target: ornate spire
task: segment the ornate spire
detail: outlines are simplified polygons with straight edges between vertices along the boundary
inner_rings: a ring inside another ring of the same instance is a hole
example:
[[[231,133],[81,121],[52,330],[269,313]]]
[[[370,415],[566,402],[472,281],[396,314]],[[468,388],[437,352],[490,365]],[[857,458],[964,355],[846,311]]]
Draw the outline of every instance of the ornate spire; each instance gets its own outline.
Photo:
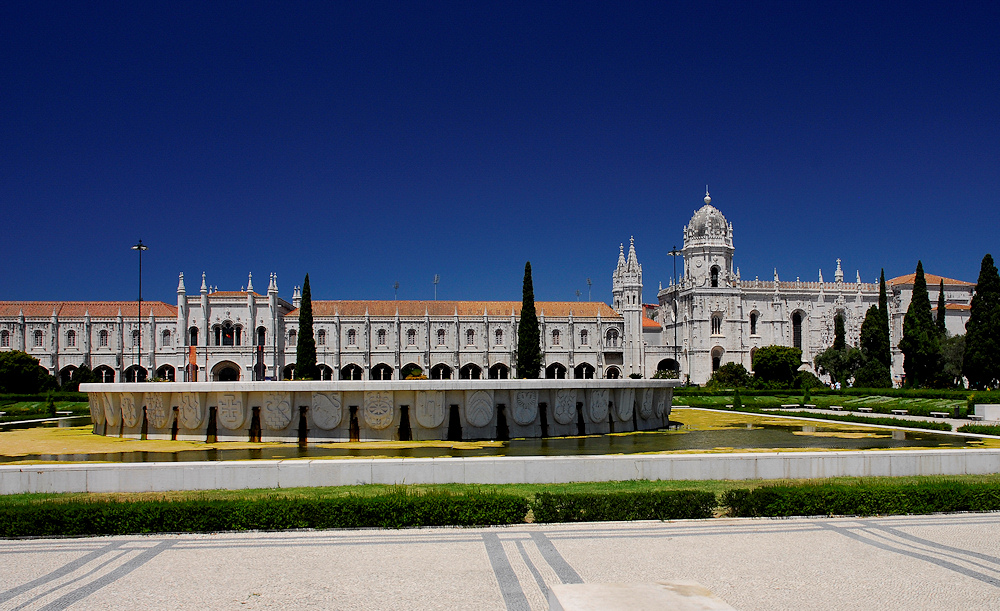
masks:
[[[246,289],[247,293],[252,293],[254,289],[253,290],[252,279],[252,273],[253,272],[249,273],[248,282]]]
[[[620,244],[620,249],[618,263],[617,265],[618,269],[622,269],[626,263],[623,244]]]
[[[704,199],[704,201],[706,205],[710,205],[712,200],[710,196],[709,191],[708,185],[706,185],[706,191]]]
[[[184,275],[182,271],[179,275],[179,281],[177,289],[177,294],[185,294],[186,290],[184,282]]]
[[[630,237],[630,246],[628,258],[627,262],[627,266],[630,271],[638,271],[639,267],[635,251],[634,244],[634,237]]]
[[[841,259],[836,259],[837,267],[835,273],[835,282],[840,283],[844,282],[844,276],[843,271],[841,265]]]
[[[822,271],[822,269],[819,269],[819,278],[818,282],[822,284],[824,281]]]
[[[206,274],[204,271],[202,275],[202,280],[201,287],[200,289],[201,293],[206,294],[208,293],[208,289],[206,281]]]

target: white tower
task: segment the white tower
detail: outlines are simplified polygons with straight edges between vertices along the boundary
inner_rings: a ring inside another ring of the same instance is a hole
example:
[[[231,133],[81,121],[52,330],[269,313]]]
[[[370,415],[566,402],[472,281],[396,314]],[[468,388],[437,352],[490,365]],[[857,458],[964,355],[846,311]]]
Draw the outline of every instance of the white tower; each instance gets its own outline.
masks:
[[[705,205],[696,211],[684,231],[684,246],[682,250],[684,261],[683,287],[731,287],[735,285],[735,275],[733,271],[733,228],[720,211],[711,205],[711,198],[706,188]]]
[[[624,375],[635,373],[643,374],[643,354],[642,322],[643,312],[642,289],[642,271],[635,252],[634,238],[630,238],[630,247],[627,260],[621,245],[617,267],[613,275],[613,286],[614,308],[624,317],[623,357]]]

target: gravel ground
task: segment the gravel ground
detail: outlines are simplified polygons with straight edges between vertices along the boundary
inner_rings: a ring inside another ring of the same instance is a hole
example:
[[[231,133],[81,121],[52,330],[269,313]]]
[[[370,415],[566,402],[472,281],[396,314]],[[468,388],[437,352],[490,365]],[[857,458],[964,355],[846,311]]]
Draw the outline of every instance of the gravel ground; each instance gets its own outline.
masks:
[[[508,528],[326,531],[165,535],[0,542],[0,609],[546,609],[547,584],[691,580],[701,583],[739,610],[868,609],[1000,609],[1000,513],[852,519],[840,518],[770,520],[722,519],[699,521],[524,525]]]

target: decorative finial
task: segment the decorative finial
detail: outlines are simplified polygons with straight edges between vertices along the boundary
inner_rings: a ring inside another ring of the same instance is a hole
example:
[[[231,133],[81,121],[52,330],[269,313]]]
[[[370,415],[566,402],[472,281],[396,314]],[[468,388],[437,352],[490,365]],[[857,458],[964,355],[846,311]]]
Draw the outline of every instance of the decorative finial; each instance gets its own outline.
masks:
[[[707,184],[706,187],[706,191],[704,201],[706,205],[710,204],[712,200],[709,194],[709,189]]]

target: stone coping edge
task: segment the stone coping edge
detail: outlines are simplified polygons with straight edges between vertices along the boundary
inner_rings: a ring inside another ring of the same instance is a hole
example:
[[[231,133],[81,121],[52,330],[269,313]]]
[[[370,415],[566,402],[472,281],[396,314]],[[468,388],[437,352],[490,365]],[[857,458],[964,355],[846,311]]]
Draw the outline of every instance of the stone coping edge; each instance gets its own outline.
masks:
[[[537,457],[479,457],[316,459],[127,463],[101,463],[0,466],[0,494],[83,492],[155,492],[222,489],[226,490],[380,484],[537,484],[600,481],[651,480],[729,480],[982,474],[1000,473],[1000,449],[934,449],[912,450],[645,455]]]
[[[131,383],[88,383],[80,385],[80,392],[146,392],[150,393],[185,392],[261,392],[274,391],[287,392],[334,391],[351,392],[374,391],[453,391],[489,389],[504,390],[657,388],[675,388],[682,384],[681,380],[671,379],[524,379],[436,380],[282,381],[234,382],[153,382]]]

